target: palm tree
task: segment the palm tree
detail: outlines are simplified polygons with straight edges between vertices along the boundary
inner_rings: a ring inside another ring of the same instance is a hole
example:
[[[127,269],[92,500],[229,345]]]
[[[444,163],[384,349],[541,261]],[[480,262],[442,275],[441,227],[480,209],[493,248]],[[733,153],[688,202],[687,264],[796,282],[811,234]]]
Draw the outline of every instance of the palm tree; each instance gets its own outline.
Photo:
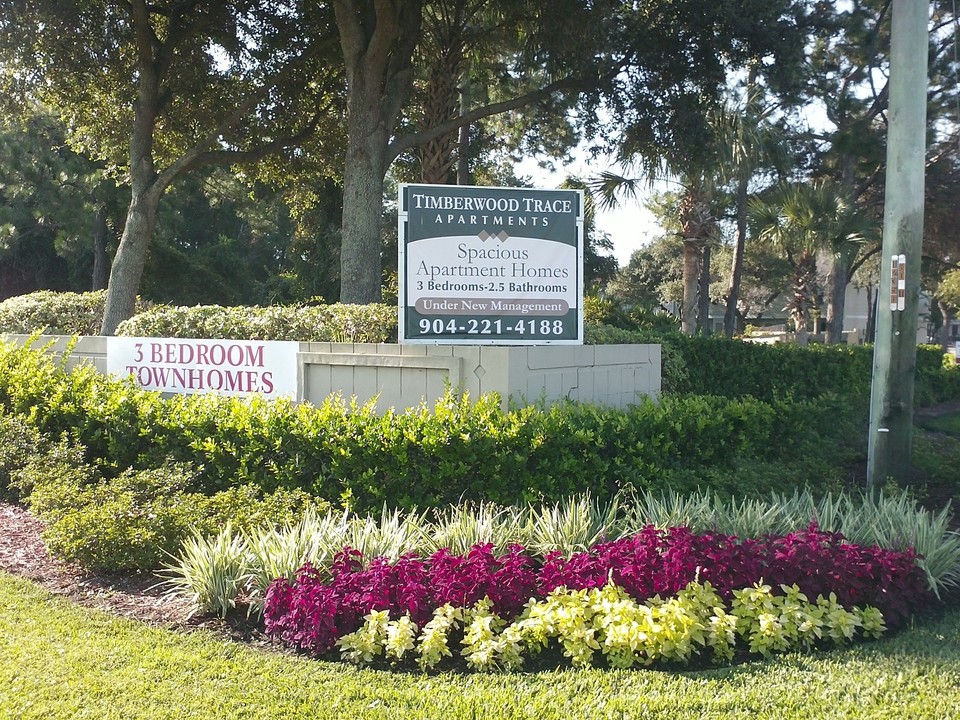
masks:
[[[792,268],[792,292],[786,306],[795,326],[797,343],[805,346],[808,340],[807,325],[810,310],[815,306],[815,294],[818,283],[817,274],[817,258],[820,253],[846,254],[863,242],[868,230],[868,222],[860,209],[850,202],[839,186],[829,181],[819,181],[812,184],[798,182],[784,183],[778,186],[764,198],[754,198],[749,204],[749,214],[758,233],[758,239],[785,257]]]
[[[682,188],[677,208],[678,234],[683,243],[681,329],[686,334],[693,334],[703,329],[707,319],[698,310],[703,254],[709,242],[717,236],[717,220],[713,205],[715,188],[705,173],[692,173],[676,179]],[[659,177],[665,177],[662,166],[658,169],[648,162],[643,162],[639,173],[648,180],[630,178],[611,172],[602,172],[587,184],[598,197],[598,204],[602,207],[612,207],[618,204],[620,195],[637,199],[642,188],[648,187]]]
[[[710,123],[716,135],[718,154],[716,170],[723,183],[733,183],[732,189],[736,227],[729,284],[727,290],[727,304],[724,319],[724,333],[729,339],[736,332],[738,309],[745,251],[748,235],[748,217],[749,186],[757,171],[765,165],[781,165],[785,159],[783,138],[770,121],[775,109],[773,105],[763,104],[761,91],[756,88],[756,67],[752,66],[748,77],[746,97],[740,105],[728,106],[714,114]]]
[[[761,106],[759,93],[755,88],[755,70],[751,70],[746,99],[739,105],[729,104],[707,114],[707,129],[711,135],[709,145],[696,155],[673,160],[667,157],[641,158],[635,163],[651,183],[673,173],[683,189],[678,218],[684,247],[683,282],[684,293],[681,316],[683,331],[688,334],[705,329],[706,313],[709,303],[708,273],[710,243],[720,235],[715,197],[723,186],[732,183],[737,227],[724,322],[725,334],[730,338],[735,330],[745,247],[748,233],[747,214],[749,184],[759,168],[766,164],[778,164],[783,156],[781,138],[770,123],[773,107]],[[637,197],[642,182],[607,172],[599,175],[589,186],[599,194],[601,206],[616,206],[618,196]]]
[[[703,268],[708,265],[709,242],[718,235],[717,221],[712,202],[713,188],[704,176],[687,178],[684,184],[679,209],[680,231],[683,244],[683,303],[681,315],[681,329],[686,335],[706,331],[709,306],[709,277],[703,278]]]

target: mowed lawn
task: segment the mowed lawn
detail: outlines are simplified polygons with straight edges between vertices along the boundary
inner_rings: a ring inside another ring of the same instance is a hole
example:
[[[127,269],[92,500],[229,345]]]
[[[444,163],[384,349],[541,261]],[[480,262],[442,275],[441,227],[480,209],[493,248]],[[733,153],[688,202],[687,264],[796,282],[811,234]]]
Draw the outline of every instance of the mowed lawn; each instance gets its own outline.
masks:
[[[623,671],[567,669],[517,674],[439,674],[361,670],[340,663],[320,662],[236,644],[204,632],[184,634],[158,629],[74,605],[24,580],[0,573],[0,718],[74,719],[195,718],[338,718],[528,718],[532,720],[588,720],[592,718],[774,718],[778,719],[885,718],[960,718],[960,609],[878,642],[817,654],[796,654],[724,668],[690,671],[671,668]]]

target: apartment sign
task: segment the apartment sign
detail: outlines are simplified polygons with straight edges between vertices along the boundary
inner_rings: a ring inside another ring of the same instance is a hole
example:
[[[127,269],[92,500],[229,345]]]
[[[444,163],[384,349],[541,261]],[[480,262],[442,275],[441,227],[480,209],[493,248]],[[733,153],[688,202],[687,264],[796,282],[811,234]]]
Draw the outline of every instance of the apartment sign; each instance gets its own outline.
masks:
[[[583,224],[584,200],[582,191],[409,184],[400,186],[399,209],[399,267],[400,343],[531,345],[546,344],[583,344]]]
[[[296,361],[300,343],[282,341],[214,340],[166,338],[109,337],[107,351],[107,373],[131,378],[144,389],[183,394],[204,393],[237,396],[258,394],[268,398],[297,397],[298,367]]]

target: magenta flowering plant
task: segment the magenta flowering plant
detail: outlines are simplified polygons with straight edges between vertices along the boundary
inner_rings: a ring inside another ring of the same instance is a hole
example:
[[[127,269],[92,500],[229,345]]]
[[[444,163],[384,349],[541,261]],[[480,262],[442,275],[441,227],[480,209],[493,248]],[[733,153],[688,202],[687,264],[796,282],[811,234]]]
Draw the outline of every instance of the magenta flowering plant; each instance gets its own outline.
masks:
[[[809,598],[834,593],[844,605],[873,605],[881,610],[892,628],[932,601],[929,585],[913,551],[893,551],[847,543],[841,534],[821,531],[815,523],[807,528],[784,536],[773,535],[743,540],[719,533],[695,533],[682,526],[661,531],[649,525],[635,535],[595,546],[589,551],[564,558],[556,552],[547,556],[539,574],[539,588],[545,594],[562,585],[570,589],[586,589],[603,586],[609,579],[639,601],[656,595],[673,596],[693,580],[708,581],[727,600],[733,591],[762,581],[776,587],[796,584]]]
[[[833,594],[845,606],[878,607],[890,628],[931,604],[933,596],[913,551],[899,552],[849,543],[838,533],[823,532],[814,524],[791,534],[743,540],[719,533],[695,533],[685,526],[660,530],[648,525],[634,535],[594,546],[587,552],[574,553],[568,559],[555,552],[538,561],[517,544],[498,557],[490,544],[475,545],[466,555],[456,555],[443,548],[426,559],[409,554],[392,563],[384,558],[373,558],[365,568],[360,553],[347,547],[337,555],[327,577],[306,564],[292,582],[277,579],[266,592],[264,617],[267,634],[291,646],[319,655],[329,652],[339,638],[358,629],[369,612],[384,610],[393,621],[405,615],[421,628],[439,607],[467,608],[486,598],[493,613],[506,620],[515,618],[531,598],[542,599],[561,586],[573,590],[600,588],[612,582],[635,600],[673,597],[693,581],[708,582],[726,602],[736,591],[762,582],[774,588],[795,586],[810,598]]]
[[[901,551],[885,550],[876,545],[869,547],[846,542],[842,534],[822,531],[814,522],[807,529],[785,535],[764,538],[761,556],[764,562],[764,572],[786,584],[797,583],[810,597],[834,592],[841,603],[847,605],[871,605],[880,609],[890,627],[898,626],[911,615],[932,603],[933,596],[922,568],[916,563],[917,555],[912,549]]]
[[[491,599],[493,612],[504,617],[514,617],[530,598],[538,596],[534,560],[517,544],[501,557],[494,556],[491,545],[476,545],[463,557],[442,549],[426,559],[407,554],[393,563],[382,557],[374,558],[365,569],[359,551],[346,548],[336,557],[326,581],[316,569],[308,565],[301,569],[292,583],[282,579],[273,582],[266,593],[264,617],[266,633],[289,645],[319,655],[331,649],[338,638],[357,629],[365,615],[372,611],[387,611],[392,620],[407,614],[415,624],[422,625],[431,617],[435,609],[447,603],[456,607],[468,607],[485,598]]]
[[[502,616],[511,616],[517,613],[530,598],[539,596],[534,561],[520,545],[512,545],[504,555],[495,557],[491,544],[474,545],[465,556],[452,555],[447,549],[442,549],[433,554],[429,561],[429,577],[436,607],[448,603],[455,607],[468,607],[487,596],[493,602],[493,611]]]

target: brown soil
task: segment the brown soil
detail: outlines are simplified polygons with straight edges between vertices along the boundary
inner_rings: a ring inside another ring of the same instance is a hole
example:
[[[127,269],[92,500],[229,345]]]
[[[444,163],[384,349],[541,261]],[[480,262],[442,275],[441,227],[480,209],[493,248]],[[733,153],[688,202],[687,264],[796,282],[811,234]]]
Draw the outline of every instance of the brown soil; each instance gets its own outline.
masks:
[[[248,621],[244,612],[236,613],[225,621],[215,618],[189,616],[190,606],[185,599],[167,595],[159,585],[161,579],[150,573],[112,574],[91,573],[51,557],[42,539],[43,524],[25,509],[17,505],[0,502],[0,570],[32,580],[56,595],[63,596],[78,604],[161,627],[186,631],[204,628],[234,639],[259,644],[268,642],[254,621]]]

